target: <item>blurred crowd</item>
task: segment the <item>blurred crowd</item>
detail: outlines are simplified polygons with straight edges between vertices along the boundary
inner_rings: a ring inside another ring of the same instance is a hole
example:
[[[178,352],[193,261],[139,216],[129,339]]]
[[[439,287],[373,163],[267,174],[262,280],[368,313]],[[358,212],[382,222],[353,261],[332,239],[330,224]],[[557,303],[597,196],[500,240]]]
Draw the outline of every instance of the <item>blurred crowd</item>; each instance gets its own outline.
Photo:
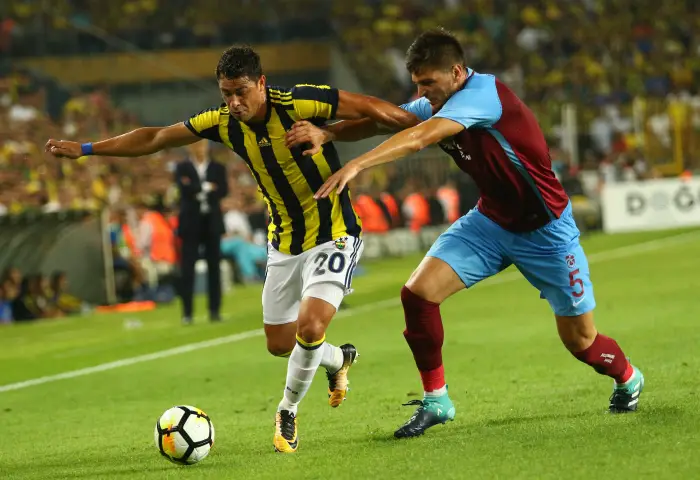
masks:
[[[420,31],[439,25],[454,32],[465,46],[467,63],[478,71],[495,73],[521,96],[536,113],[543,128],[556,141],[561,130],[562,104],[571,103],[577,107],[581,161],[587,168],[595,168],[602,159],[619,164],[622,171],[639,160],[656,163],[673,156],[671,141],[673,126],[682,128],[688,157],[685,162],[697,168],[700,164],[700,98],[697,84],[700,77],[700,37],[694,34],[700,27],[700,3],[693,0],[658,2],[651,0],[526,0],[515,2],[504,0],[440,0],[432,3],[415,0],[389,0],[354,2],[337,1],[334,5],[334,24],[352,63],[367,90],[398,103],[406,102],[416,92],[404,67],[404,51]],[[648,170],[642,175],[655,175]]]
[[[91,0],[15,0],[0,7],[0,52],[6,52],[16,56],[57,55],[83,53],[97,53],[123,49],[126,43],[141,49],[200,48],[243,41],[256,43],[300,39],[319,38],[330,35],[330,26],[327,20],[330,9],[330,2],[321,0],[287,0],[283,2],[272,0],[201,0],[194,2],[187,0],[126,0],[110,2],[99,2]]]
[[[50,276],[39,274],[24,274],[18,267],[9,267],[3,271],[0,277],[0,324],[27,321],[45,318],[57,318],[81,313],[82,303],[78,298],[68,293],[68,279],[64,272],[55,272]]]
[[[48,212],[66,209],[99,210],[105,205],[126,201],[132,203],[138,198],[152,191],[167,189],[170,183],[168,177],[163,175],[168,161],[173,158],[171,153],[129,161],[104,157],[93,159],[82,158],[77,161],[55,159],[44,154],[44,145],[49,138],[88,139],[98,138],[137,127],[139,122],[127,113],[113,106],[106,91],[98,90],[76,95],[65,104],[62,117],[55,121],[45,112],[45,92],[39,88],[33,88],[31,76],[14,70],[0,81],[0,212],[11,213],[33,210]]]

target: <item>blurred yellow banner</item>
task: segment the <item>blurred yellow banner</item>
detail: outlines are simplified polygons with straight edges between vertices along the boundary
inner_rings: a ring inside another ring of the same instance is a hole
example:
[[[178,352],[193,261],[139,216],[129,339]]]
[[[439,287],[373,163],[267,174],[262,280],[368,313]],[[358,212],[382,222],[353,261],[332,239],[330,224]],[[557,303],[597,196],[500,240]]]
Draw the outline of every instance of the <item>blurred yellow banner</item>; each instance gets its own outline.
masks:
[[[129,53],[115,53],[87,56],[51,57],[28,58],[20,61],[22,65],[50,76],[66,85],[127,84],[146,82],[167,82],[191,79],[213,78],[215,69],[224,47],[217,48]],[[268,74],[326,70],[330,65],[330,50],[327,42],[292,42],[281,44],[268,44],[255,47],[262,60],[264,72]]]

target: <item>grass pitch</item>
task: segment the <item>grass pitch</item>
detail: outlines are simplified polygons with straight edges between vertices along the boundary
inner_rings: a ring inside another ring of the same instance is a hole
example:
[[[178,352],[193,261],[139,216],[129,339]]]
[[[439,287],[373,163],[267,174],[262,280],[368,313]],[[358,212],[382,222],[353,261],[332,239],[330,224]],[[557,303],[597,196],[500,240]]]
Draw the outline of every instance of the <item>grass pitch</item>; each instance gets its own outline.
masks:
[[[700,390],[700,301],[700,233],[656,232],[590,237],[584,243],[591,265],[598,306],[596,310],[598,329],[617,340],[647,376],[639,412],[617,417],[605,413],[613,382],[573,359],[559,342],[549,306],[517,272],[508,271],[444,303],[446,374],[458,415],[453,423],[433,428],[423,438],[395,442],[391,433],[414,412],[400,403],[421,396],[420,381],[402,335],[403,319],[398,297],[400,287],[421,258],[417,256],[365,264],[367,273],[355,280],[349,308],[331,326],[327,339],[336,344],[354,342],[362,356],[350,375],[352,389],[345,404],[336,410],[327,406],[325,377],[320,373],[299,410],[300,446],[296,455],[284,456],[272,452],[273,416],[284,386],[286,361],[268,356],[260,331],[234,338],[229,335],[261,328],[260,287],[236,289],[225,300],[226,321],[213,326],[202,320],[190,327],[180,326],[177,306],[142,314],[116,314],[0,327],[0,386],[47,376],[40,383],[0,393],[0,479],[263,478],[457,478],[696,478],[700,469]],[[164,410],[179,403],[199,406],[211,416],[218,434],[211,455],[199,465],[181,468],[162,459],[152,442],[153,423]],[[69,378],[56,379],[51,376],[108,363],[119,362]],[[138,356],[221,337],[216,341],[144,358]]]

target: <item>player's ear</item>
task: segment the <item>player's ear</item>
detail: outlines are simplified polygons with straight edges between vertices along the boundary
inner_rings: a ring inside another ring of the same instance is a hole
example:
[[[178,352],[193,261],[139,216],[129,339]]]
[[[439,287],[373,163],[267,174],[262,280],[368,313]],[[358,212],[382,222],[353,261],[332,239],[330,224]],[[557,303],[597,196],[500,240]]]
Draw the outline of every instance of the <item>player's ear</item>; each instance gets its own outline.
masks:
[[[266,78],[264,74],[262,75],[261,75],[258,81],[258,87],[260,90],[264,90],[266,85]]]
[[[463,66],[459,64],[455,64],[452,69],[452,72],[454,80],[457,80],[461,75],[463,71]]]

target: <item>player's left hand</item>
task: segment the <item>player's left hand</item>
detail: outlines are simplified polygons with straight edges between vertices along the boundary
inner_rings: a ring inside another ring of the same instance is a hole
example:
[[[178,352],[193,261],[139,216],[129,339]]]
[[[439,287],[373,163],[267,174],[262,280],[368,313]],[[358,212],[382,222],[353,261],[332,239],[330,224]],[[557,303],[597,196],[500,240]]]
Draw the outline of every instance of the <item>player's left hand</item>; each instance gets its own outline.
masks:
[[[350,162],[328,178],[314,196],[315,199],[327,198],[334,189],[337,189],[337,193],[340,194],[344,189],[348,183],[350,181],[357,176],[360,171],[361,170]]]
[[[303,153],[304,156],[310,155],[312,156],[320,152],[323,144],[331,140],[329,132],[316,126],[310,122],[306,121],[299,121],[294,124],[286,134],[285,139],[285,146],[288,148],[309,144],[311,148],[307,148]]]

